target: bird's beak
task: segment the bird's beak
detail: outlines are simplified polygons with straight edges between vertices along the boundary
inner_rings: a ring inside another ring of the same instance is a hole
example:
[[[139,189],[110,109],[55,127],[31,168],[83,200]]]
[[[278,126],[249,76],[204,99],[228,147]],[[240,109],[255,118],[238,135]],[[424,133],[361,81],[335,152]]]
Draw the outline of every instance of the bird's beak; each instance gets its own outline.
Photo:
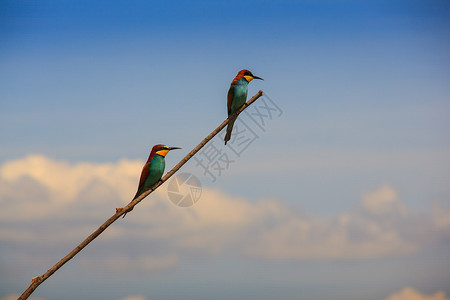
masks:
[[[183,149],[182,148],[178,147],[168,147],[168,150]]]
[[[254,80],[255,79],[264,80],[264,79],[257,76],[255,76],[253,75]]]

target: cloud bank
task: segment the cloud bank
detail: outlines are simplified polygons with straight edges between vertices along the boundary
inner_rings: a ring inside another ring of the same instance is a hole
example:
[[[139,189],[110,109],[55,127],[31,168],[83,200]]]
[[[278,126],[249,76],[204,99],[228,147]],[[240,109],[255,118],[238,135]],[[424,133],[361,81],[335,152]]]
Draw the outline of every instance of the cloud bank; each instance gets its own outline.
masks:
[[[450,300],[450,298],[446,296],[445,292],[444,291],[440,291],[430,295],[423,294],[416,290],[410,287],[406,287],[400,291],[393,294],[386,298],[384,299],[387,300]]]
[[[293,208],[276,199],[262,199],[254,201],[231,195],[216,189],[204,189],[200,200],[193,207],[181,208],[174,205],[168,200],[165,186],[159,189],[140,204],[124,221],[120,220],[106,231],[97,242],[99,251],[81,259],[83,265],[87,267],[98,266],[111,270],[144,270],[159,271],[174,268],[182,255],[219,255],[223,253],[267,260],[366,259],[414,253],[429,245],[450,237],[450,213],[441,210],[428,214],[421,214],[410,211],[403,203],[393,187],[385,185],[362,196],[361,202],[350,212],[332,217],[313,216],[297,208]],[[100,164],[88,163],[71,164],[37,155],[8,162],[0,166],[0,240],[3,256],[7,256],[11,267],[18,261],[48,266],[70,250],[114,213],[114,207],[127,203],[134,194],[142,162],[125,160],[115,163]]]
[[[444,291],[439,291],[432,294],[424,294],[417,290],[410,287],[406,287],[401,290],[390,295],[383,300],[450,300]],[[119,299],[122,300],[144,300],[148,299],[147,297],[140,295],[132,295]],[[11,294],[0,299],[1,300],[15,300],[20,296],[17,294]],[[30,300],[45,300],[45,298],[39,298],[31,297]]]

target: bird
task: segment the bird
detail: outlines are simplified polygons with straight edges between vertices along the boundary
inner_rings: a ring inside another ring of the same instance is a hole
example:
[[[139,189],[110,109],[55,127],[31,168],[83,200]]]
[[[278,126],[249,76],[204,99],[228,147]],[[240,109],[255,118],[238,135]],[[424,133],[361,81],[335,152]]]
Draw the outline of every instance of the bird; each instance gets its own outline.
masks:
[[[239,71],[237,75],[233,80],[228,91],[227,98],[227,104],[229,121],[226,132],[225,140],[225,146],[230,139],[233,126],[236,120],[237,116],[230,117],[238,110],[243,106],[246,101],[248,90],[248,84],[254,79],[264,80],[263,79],[254,75],[248,69],[244,69]]]
[[[142,170],[138,187],[137,191],[132,201],[139,197],[141,194],[150,189],[161,180],[165,167],[165,157],[169,151],[182,148],[176,147],[170,147],[160,144],[156,144],[158,145],[153,146],[147,161],[143,167]],[[127,210],[123,216],[123,219],[126,214],[132,210],[133,209]],[[115,209],[117,211],[123,208],[119,207]]]

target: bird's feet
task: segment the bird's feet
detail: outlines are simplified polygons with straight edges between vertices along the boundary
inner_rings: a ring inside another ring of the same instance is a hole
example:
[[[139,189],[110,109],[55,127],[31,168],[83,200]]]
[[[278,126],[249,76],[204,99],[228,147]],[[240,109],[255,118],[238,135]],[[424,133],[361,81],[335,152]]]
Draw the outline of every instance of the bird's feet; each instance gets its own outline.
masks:
[[[120,212],[125,209],[122,207],[116,207],[116,213]],[[122,217],[123,218],[125,217],[127,213],[133,210],[133,206],[132,208],[130,208],[127,210],[125,212]]]

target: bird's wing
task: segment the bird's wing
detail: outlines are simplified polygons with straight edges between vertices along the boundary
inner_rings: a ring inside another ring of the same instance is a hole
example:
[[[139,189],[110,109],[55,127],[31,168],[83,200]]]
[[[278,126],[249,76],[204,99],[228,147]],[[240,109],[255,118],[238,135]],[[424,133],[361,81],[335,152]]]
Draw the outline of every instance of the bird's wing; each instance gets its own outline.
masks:
[[[139,190],[144,184],[149,175],[149,167],[150,163],[146,163],[143,168],[141,174],[138,189]]]
[[[139,196],[142,192],[142,190],[149,175],[150,171],[150,165],[155,155],[156,154],[152,151],[146,163],[143,167],[141,174],[137,192],[134,198],[134,199]]]
[[[227,98],[227,104],[228,112],[228,116],[231,115],[231,109],[232,103],[234,96],[234,87],[235,86],[231,85],[228,91]]]
[[[147,162],[144,166],[142,170],[138,187],[137,191],[133,199],[137,198],[142,192],[142,190],[144,186],[145,182],[149,175],[149,162]]]

